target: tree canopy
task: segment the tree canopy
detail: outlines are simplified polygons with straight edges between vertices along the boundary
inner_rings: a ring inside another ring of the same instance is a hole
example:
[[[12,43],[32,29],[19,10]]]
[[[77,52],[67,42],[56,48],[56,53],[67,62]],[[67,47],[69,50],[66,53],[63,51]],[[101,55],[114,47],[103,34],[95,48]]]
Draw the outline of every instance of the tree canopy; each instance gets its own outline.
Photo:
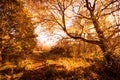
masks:
[[[28,11],[24,8],[23,3],[23,2],[15,0],[1,0],[0,3],[0,34],[1,32],[0,37],[1,41],[0,42],[0,47],[1,45],[0,49],[2,57],[3,60],[1,61],[8,60],[5,58],[9,55],[16,54],[14,55],[21,54],[30,53],[34,47],[36,43],[35,39],[34,28],[33,23],[32,25],[31,19],[28,14]]]
[[[39,80],[43,79],[48,80],[60,79],[71,80],[77,80],[75,79],[82,80],[119,80],[120,78],[120,20],[120,0],[0,0],[0,79],[3,80],[9,79],[10,80]],[[37,41],[36,40],[36,36],[34,31],[37,31],[43,34],[37,34],[40,36],[44,36],[43,44],[36,45]],[[51,38],[52,35],[54,35],[54,38],[57,38],[55,42]],[[49,39],[51,43],[46,46],[44,40],[49,43]],[[49,45],[55,43],[55,44],[50,49]],[[36,30],[40,27],[40,31]],[[48,32],[49,36],[45,36]]]
[[[53,27],[55,28],[59,28],[65,32],[69,37],[75,39],[79,39],[85,42],[98,45],[105,54],[106,55],[113,53],[115,49],[120,42],[119,40],[117,40],[120,34],[120,27],[119,29],[120,23],[120,1],[118,0],[104,0],[106,1],[100,0],[54,0],[42,1],[35,0],[37,1],[32,1],[26,0],[28,1],[28,5],[30,8],[36,15],[33,16],[37,18],[37,22],[44,26],[45,27],[50,27],[50,29],[54,30]],[[68,23],[69,20],[71,20],[72,21]]]

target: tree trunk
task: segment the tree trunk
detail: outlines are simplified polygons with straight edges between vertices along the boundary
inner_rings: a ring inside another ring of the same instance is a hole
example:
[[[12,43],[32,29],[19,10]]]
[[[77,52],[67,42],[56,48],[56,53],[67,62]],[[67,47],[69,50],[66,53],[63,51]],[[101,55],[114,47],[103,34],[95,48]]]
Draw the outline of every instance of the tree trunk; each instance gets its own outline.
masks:
[[[108,65],[112,63],[114,59],[113,60],[113,56],[112,58],[113,51],[110,50],[107,46],[108,45],[99,45],[99,46],[101,49],[104,55],[105,61],[106,59],[106,62]]]

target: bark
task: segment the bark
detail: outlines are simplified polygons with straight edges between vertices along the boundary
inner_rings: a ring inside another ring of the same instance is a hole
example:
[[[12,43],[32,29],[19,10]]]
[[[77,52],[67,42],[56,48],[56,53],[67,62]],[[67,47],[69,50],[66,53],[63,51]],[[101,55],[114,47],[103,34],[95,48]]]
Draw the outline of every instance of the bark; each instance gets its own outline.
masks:
[[[80,36],[76,36],[69,33],[66,28],[65,15],[63,10],[62,13],[63,11],[62,16],[62,20],[63,24],[62,25],[59,23],[58,23],[66,34],[71,38],[75,39],[79,39],[85,42],[98,45],[101,49],[103,53],[107,63],[110,64],[111,62],[112,60],[113,62],[112,53],[113,55],[112,46],[111,47],[109,41],[110,43],[110,39],[105,36],[104,32],[105,31],[101,29],[101,26],[99,22],[98,17],[95,13],[94,11],[95,9],[96,4],[95,6],[96,0],[94,1],[93,5],[88,1],[90,0],[85,0],[86,4],[86,6],[87,10],[90,12],[89,16],[90,14],[90,19],[92,22],[94,26],[94,28],[96,31],[98,38],[98,40],[93,40],[85,39],[84,37]],[[112,36],[115,34],[110,35]],[[111,2],[110,4],[112,4]]]
[[[98,46],[101,48],[101,49],[103,53],[106,63],[109,65],[114,61],[113,56],[112,58],[113,51],[107,47],[107,45],[102,44]]]
[[[98,20],[95,14],[94,13],[94,7],[90,7],[89,4],[88,0],[86,0],[87,9],[89,10],[91,18],[92,21],[95,29],[97,33],[99,39],[99,43],[95,44],[98,45],[100,47],[104,55],[105,59],[107,63],[108,64],[109,64],[113,61],[112,56],[112,52],[109,45],[109,40],[107,39],[106,38],[101,28],[100,27],[99,21]],[[95,6],[95,5],[94,4],[94,6]]]

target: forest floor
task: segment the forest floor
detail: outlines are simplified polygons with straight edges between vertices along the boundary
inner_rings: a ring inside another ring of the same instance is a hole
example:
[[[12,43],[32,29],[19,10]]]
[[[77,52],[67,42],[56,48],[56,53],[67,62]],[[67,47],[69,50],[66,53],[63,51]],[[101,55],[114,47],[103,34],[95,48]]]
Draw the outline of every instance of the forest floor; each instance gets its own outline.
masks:
[[[107,68],[105,68],[105,63],[103,57],[104,56],[98,53],[81,54],[79,57],[64,57],[64,55],[55,54],[49,53],[45,53],[41,54],[35,54],[30,57],[31,60],[33,60],[33,64],[32,62],[28,67],[27,65],[27,72],[26,72],[23,74],[27,76],[23,76],[22,79],[31,80],[103,80],[104,77],[104,80],[116,80],[114,79],[119,80],[117,78],[113,76],[114,77],[108,77],[113,74],[111,73],[110,75],[106,75],[107,70],[106,72],[103,71]]]
[[[103,56],[99,53],[96,53],[82,54],[78,57],[64,57],[64,55],[55,54],[49,53],[32,53],[34,54],[27,55],[25,60],[20,61],[20,63],[16,66],[12,66],[11,67],[15,67],[19,66],[20,67],[24,66],[25,70],[24,69],[21,73],[12,75],[14,79],[12,80],[120,80],[120,78],[116,75],[119,75],[110,70],[114,70],[114,68],[106,66]],[[4,80],[6,77],[9,78],[11,77],[8,75],[3,76],[5,77]],[[7,64],[7,67],[9,67],[11,66],[10,65],[8,66]],[[0,77],[4,77],[2,76],[0,76]],[[1,78],[0,78],[1,80],[3,79]],[[2,69],[1,67],[0,70]],[[17,78],[20,77],[22,78]],[[8,80],[7,78],[6,80]]]

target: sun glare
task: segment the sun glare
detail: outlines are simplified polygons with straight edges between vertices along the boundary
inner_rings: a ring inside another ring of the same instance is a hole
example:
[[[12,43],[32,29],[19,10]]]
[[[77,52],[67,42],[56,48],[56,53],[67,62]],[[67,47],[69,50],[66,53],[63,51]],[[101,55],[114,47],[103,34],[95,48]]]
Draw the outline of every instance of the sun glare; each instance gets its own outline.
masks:
[[[35,33],[38,34],[37,41],[38,39],[38,43],[41,43],[48,46],[52,46],[56,44],[57,42],[57,40],[58,42],[60,38],[61,40],[61,36],[66,36],[66,35],[63,31],[58,29],[54,30],[53,34],[49,34],[51,33],[44,31],[46,30],[42,30],[45,29],[39,25],[38,25],[35,30]],[[73,23],[74,19],[73,15],[74,17],[75,15],[72,11],[72,7],[71,6],[66,10],[65,14],[68,16],[65,17],[66,19],[65,18],[66,22],[66,27],[71,27]],[[74,10],[76,11],[79,9],[77,8]],[[56,16],[57,16],[57,15],[56,14]],[[72,18],[71,19],[71,17],[72,17]]]
[[[37,39],[38,43],[40,43],[45,46],[50,46],[48,47],[54,46],[64,35],[64,37],[67,36],[63,31],[58,29],[54,30],[55,31],[51,34],[52,33],[45,31],[47,30],[43,30],[46,28],[44,28],[39,25],[38,25],[35,30],[35,33],[38,35]],[[74,19],[75,18],[66,18],[66,24],[67,28],[72,26]],[[73,13],[70,13],[70,10],[67,11],[69,12],[65,14],[68,14],[69,16],[73,16]],[[94,32],[94,30],[91,30],[91,32]],[[93,25],[90,26],[93,27]],[[72,28],[72,30],[73,30],[73,29]]]
[[[56,31],[56,29],[52,34],[48,32],[43,30],[44,29],[40,26],[37,26],[35,30],[35,33],[38,34],[37,40],[39,44],[40,43],[41,43],[46,46],[51,46],[55,45],[60,38],[62,38],[59,36],[63,34],[61,30],[61,33],[60,31]],[[59,33],[58,34],[58,32],[59,32]]]

